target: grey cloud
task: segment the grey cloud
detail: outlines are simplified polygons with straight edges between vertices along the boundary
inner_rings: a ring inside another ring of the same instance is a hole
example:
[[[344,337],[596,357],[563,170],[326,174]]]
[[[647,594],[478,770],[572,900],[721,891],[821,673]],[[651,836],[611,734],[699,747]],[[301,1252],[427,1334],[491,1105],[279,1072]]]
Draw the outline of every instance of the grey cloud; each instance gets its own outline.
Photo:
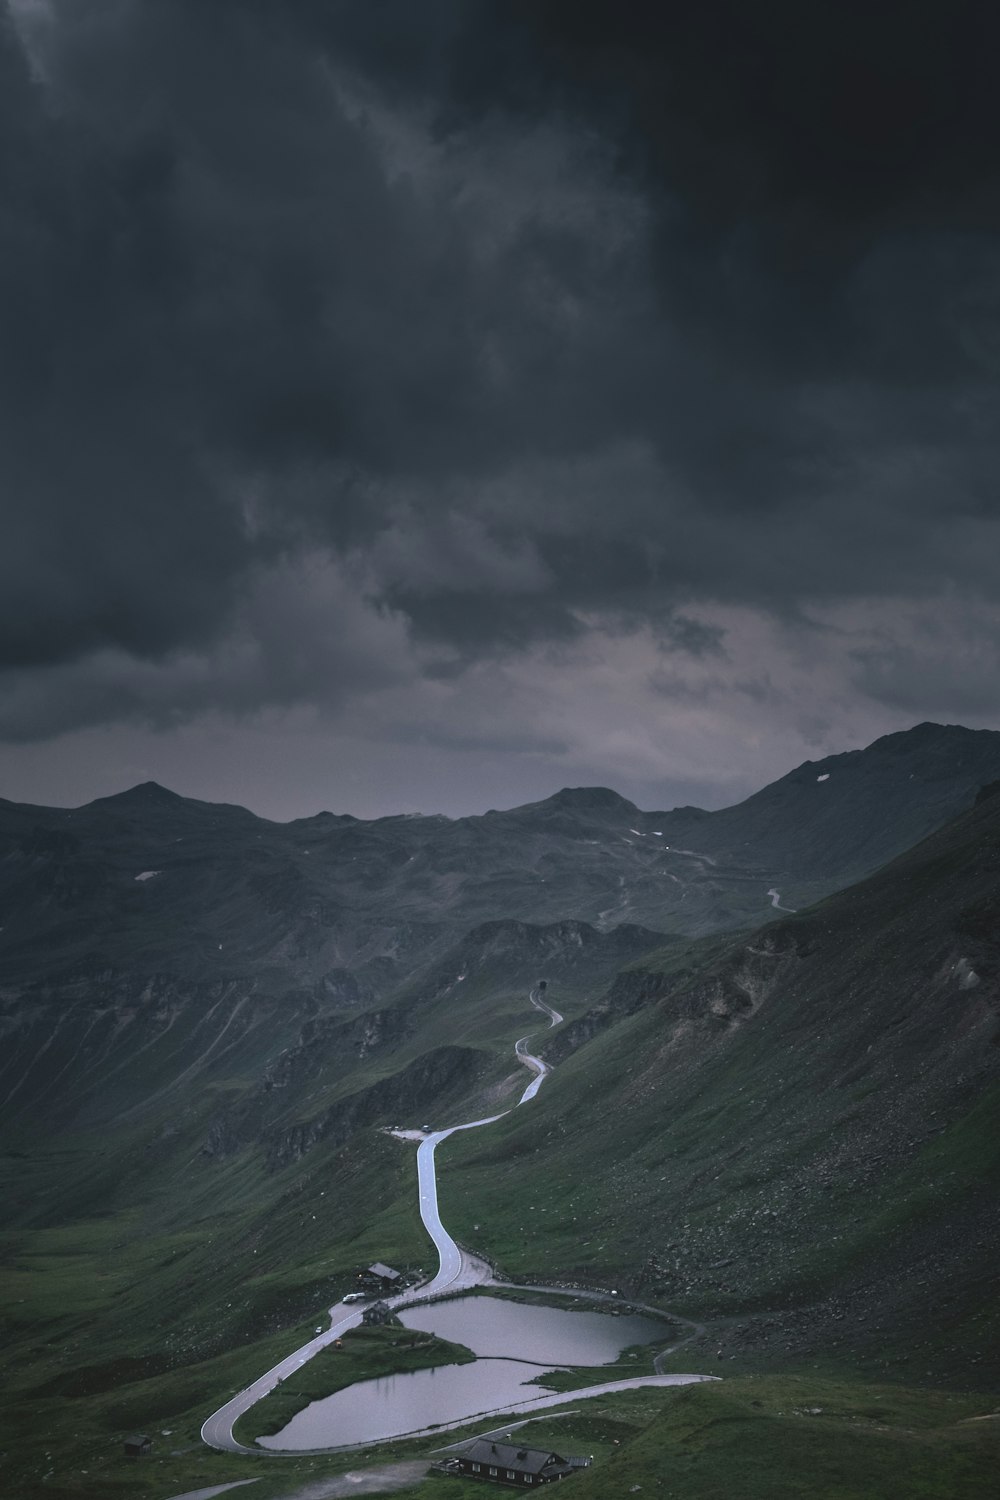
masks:
[[[2,285],[14,320],[2,370],[12,458],[5,485],[24,521],[7,556],[35,558],[38,570],[24,595],[9,587],[8,660],[63,658],[113,644],[145,655],[205,637],[223,626],[244,572],[258,557],[311,536],[344,547],[366,542],[388,522],[381,481],[484,473],[513,448],[570,445],[581,420],[610,431],[615,422],[590,379],[603,351],[614,373],[615,269],[607,270],[608,244],[546,220],[545,181],[515,215],[506,241],[487,254],[475,242],[484,211],[462,200],[478,159],[444,151],[423,183],[390,176],[365,113],[348,108],[325,59],[255,9],[97,5],[81,20],[73,7],[57,4],[40,82],[33,83],[9,27],[4,34],[8,136],[20,142],[7,167],[15,189]],[[253,486],[259,505],[255,532],[240,526],[239,491]],[[570,177],[575,170],[569,145],[553,164]],[[585,317],[570,304],[589,298]]]
[[[532,732],[530,725],[513,727],[505,734],[493,731],[473,732],[453,723],[445,722],[438,725],[396,725],[394,733],[395,742],[405,746],[415,744],[446,749],[450,755],[500,755],[544,757],[556,761],[569,754],[571,747],[568,741],[556,735],[546,735]]]
[[[0,246],[0,477],[7,513],[0,565],[0,666],[7,667],[7,734],[39,734],[122,715],[166,723],[215,703],[244,714],[260,703],[335,702],[423,672],[444,683],[475,663],[650,622],[665,650],[704,660],[721,654],[725,636],[691,613],[698,601],[751,604],[793,621],[806,601],[886,594],[931,598],[945,583],[996,598],[997,375],[1000,269],[989,184],[995,173],[996,128],[985,111],[991,20],[980,6],[922,6],[920,24],[858,4],[665,7],[602,4],[289,0],[278,8],[262,0],[53,0],[48,26],[10,4],[0,35],[0,175],[6,214]],[[329,553],[364,580],[364,598],[337,649],[327,628],[341,606],[337,567],[318,584],[291,583],[303,558]],[[905,671],[869,665],[864,684]]]
[[[980,721],[992,719],[996,711],[996,686],[1000,672],[1000,620],[995,609],[981,608],[964,609],[956,599],[936,615],[913,621],[894,638],[882,630],[873,639],[850,651],[855,686],[872,700],[904,714],[926,712],[941,718],[971,719]]]
[[[647,685],[652,692],[671,703],[692,706],[706,704],[725,696],[732,701],[749,700],[759,705],[780,704],[781,694],[766,674],[744,678],[735,681],[707,673],[693,679],[662,666],[648,676]]]
[[[215,711],[245,719],[261,709],[311,704],[323,715],[339,713],[350,702],[358,710],[367,697],[414,681],[421,667],[411,652],[403,619],[366,599],[363,583],[327,560],[313,557],[259,571],[247,585],[226,633],[208,645],[175,650],[150,661],[119,648],[93,652],[82,660],[0,670],[0,737],[16,742],[44,738],[86,725],[136,723],[164,729]]]
[[[675,612],[653,621],[658,642],[663,650],[670,653],[680,652],[695,658],[704,658],[724,654],[724,630],[719,626]]]

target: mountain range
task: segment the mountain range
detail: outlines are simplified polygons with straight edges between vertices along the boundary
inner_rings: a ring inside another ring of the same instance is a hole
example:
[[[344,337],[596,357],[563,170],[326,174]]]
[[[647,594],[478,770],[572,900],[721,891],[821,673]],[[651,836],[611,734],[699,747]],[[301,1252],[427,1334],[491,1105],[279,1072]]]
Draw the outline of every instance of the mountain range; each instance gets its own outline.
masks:
[[[677,1369],[722,1348],[732,1376],[824,1367],[860,1378],[993,1390],[1000,1386],[1000,1315],[995,1268],[1000,1225],[1000,733],[924,724],[859,751],[807,763],[732,809],[643,812],[608,788],[566,789],[539,803],[463,819],[405,816],[366,821],[330,813],[277,825],[234,806],[197,803],[150,783],[73,810],[0,803],[0,1118],[6,1223],[5,1362],[22,1424],[23,1494],[31,1494],[53,1431],[103,1488],[66,1478],[36,1489],[43,1494],[153,1494],[101,1467],[112,1434],[157,1420],[186,1432],[241,1372],[266,1368],[267,1350],[346,1288],[365,1259],[420,1265],[428,1249],[413,1208],[411,1168],[383,1127],[452,1122],[504,1106],[524,1079],[512,1060],[513,1039],[531,1028],[526,994],[542,978],[565,1023],[538,1045],[555,1070],[533,1107],[450,1143],[440,1173],[441,1208],[454,1233],[516,1281],[610,1285],[707,1330],[674,1358]]]

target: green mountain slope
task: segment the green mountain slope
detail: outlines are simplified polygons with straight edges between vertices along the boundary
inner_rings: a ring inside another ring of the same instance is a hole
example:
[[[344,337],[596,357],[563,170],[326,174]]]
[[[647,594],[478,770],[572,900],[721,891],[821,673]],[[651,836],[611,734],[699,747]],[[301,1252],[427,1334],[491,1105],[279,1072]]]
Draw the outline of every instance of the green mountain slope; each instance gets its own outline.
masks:
[[[675,1368],[706,1368],[783,1378],[787,1369],[990,1390],[1000,1385],[997,1300],[1000,920],[1000,796],[970,807],[977,787],[1000,776],[999,736],[926,726],[792,776],[724,813],[642,813],[606,789],[569,789],[540,804],[468,820],[319,818],[273,826],[240,809],[194,803],[151,785],[71,811],[0,805],[0,1146],[3,1367],[19,1429],[10,1493],[33,1495],[56,1438],[60,1490],[47,1481],[38,1494],[164,1495],[196,1484],[142,1490],[107,1466],[123,1431],[152,1424],[193,1445],[206,1410],[289,1349],[370,1259],[418,1268],[430,1249],[416,1211],[412,1150],[384,1134],[384,1126],[474,1118],[513,1099],[526,1078],[511,1056],[514,1039],[529,1032],[557,1069],[534,1103],[484,1133],[453,1138],[440,1152],[444,1221],[513,1276],[612,1287],[705,1323],[706,1333],[674,1357]],[[833,889],[845,873],[939,824],[958,805],[969,809],[863,883],[736,938],[719,929],[771,910],[770,884],[793,905],[792,862],[805,889]],[[551,1033],[526,998],[541,977],[565,1022]]]
[[[515,1277],[577,1277],[658,1298],[721,1323],[728,1353],[861,1351],[876,1369],[982,1382],[1000,1381],[1000,1316],[995,1259],[1000,1227],[1000,798],[992,796],[873,877],[812,909],[730,943],[708,962],[671,952],[667,965],[646,957],[576,1029],[582,1044],[561,1063],[532,1118],[512,1115],[487,1134],[448,1143],[443,1208],[472,1243],[490,1247]]]

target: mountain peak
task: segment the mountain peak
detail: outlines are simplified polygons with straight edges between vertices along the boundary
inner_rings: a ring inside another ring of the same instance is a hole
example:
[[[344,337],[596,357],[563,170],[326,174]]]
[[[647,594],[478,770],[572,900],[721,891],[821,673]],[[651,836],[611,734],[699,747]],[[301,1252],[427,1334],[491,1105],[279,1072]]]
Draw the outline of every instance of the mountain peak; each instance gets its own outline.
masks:
[[[105,797],[95,799],[91,805],[141,806],[158,805],[176,805],[186,800],[178,794],[150,780],[134,786],[128,790]]]
[[[962,725],[942,724],[930,721],[923,721],[907,729],[890,733],[880,737],[866,748],[883,752],[888,750],[921,751],[932,745],[951,746],[959,742],[970,743],[979,740],[984,743],[987,737],[997,731],[974,730]]]
[[[636,805],[610,788],[597,786],[589,787],[563,788],[547,800],[548,804],[580,811],[611,811],[632,814],[638,811]]]

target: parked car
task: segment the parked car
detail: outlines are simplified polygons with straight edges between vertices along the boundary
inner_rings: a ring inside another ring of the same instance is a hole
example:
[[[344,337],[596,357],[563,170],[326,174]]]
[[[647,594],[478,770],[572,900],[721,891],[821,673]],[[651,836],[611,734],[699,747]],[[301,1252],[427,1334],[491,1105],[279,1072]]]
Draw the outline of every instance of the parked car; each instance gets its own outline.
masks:
[[[366,1300],[366,1294],[362,1292],[353,1292],[345,1295],[342,1299],[342,1303],[353,1303]]]

